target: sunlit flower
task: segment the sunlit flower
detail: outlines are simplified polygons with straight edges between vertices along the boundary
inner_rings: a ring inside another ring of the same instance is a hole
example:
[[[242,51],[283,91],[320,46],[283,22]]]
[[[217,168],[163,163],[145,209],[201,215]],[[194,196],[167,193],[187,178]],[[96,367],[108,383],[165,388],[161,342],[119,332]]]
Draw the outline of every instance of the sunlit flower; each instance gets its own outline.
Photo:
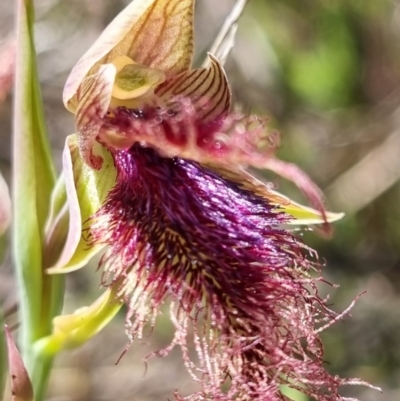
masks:
[[[210,55],[210,67],[191,70],[193,0],[135,0],[119,15],[73,70],[65,88],[64,99],[66,105],[75,115],[78,134],[68,138],[64,158],[64,170],[70,210],[70,231],[64,252],[52,272],[65,272],[81,267],[97,252],[104,250],[100,263],[104,285],[118,288],[119,295],[128,305],[127,328],[130,339],[143,339],[145,325],[154,326],[161,306],[168,300],[175,334],[170,346],[155,353],[164,356],[175,346],[180,346],[186,366],[194,379],[200,382],[203,390],[187,398],[195,400],[286,400],[280,389],[282,383],[320,400],[342,400],[337,389],[347,381],[328,375],[323,365],[323,349],[318,333],[338,318],[318,295],[316,284],[321,280],[317,256],[288,228],[293,224],[327,223],[341,216],[323,212],[318,190],[295,166],[279,162],[273,155],[277,142],[276,135],[268,131],[262,119],[230,112],[230,90],[222,65]],[[256,168],[269,168],[296,182],[319,210],[304,207],[273,191],[270,185],[260,182],[245,169],[250,166]],[[189,349],[193,344],[198,358],[191,358]]]

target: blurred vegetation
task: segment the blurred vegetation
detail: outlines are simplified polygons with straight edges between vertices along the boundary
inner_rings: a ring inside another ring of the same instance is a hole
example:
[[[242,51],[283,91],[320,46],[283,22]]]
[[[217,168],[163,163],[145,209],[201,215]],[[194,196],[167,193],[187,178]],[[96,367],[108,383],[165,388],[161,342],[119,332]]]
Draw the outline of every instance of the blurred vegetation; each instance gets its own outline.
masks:
[[[293,161],[305,169],[325,191],[327,203],[332,210],[346,212],[346,218],[335,225],[335,235],[329,242],[310,232],[303,233],[306,241],[317,249],[326,262],[325,275],[330,282],[340,284],[338,289],[323,287],[320,291],[328,291],[334,310],[342,311],[359,294],[366,291],[352,311],[352,317],[336,324],[324,334],[328,367],[332,373],[347,377],[358,376],[382,388],[383,395],[362,387],[346,388],[342,393],[368,401],[376,400],[395,401],[400,399],[400,77],[400,2],[395,0],[251,0],[241,20],[235,48],[227,64],[227,71],[234,93],[237,108],[270,116],[272,126],[280,131],[282,143],[279,153],[282,159]],[[146,373],[143,358],[149,351],[168,342],[171,326],[164,321],[145,346],[135,344],[118,366],[114,365],[126,343],[121,319],[82,349],[60,358],[51,383],[49,399],[78,401],[147,400],[167,399],[177,387],[191,389],[183,368],[177,362],[178,352],[165,360],[151,359]],[[45,104],[54,152],[60,156],[65,136],[74,130],[72,118],[64,109],[61,100],[62,88],[69,70],[112,18],[128,2],[99,0],[38,0],[37,43]],[[198,57],[196,62],[200,63],[234,0],[198,0],[196,20]],[[70,276],[67,304],[71,310],[93,299],[99,280],[91,268]],[[11,100],[9,95],[0,105],[0,167],[6,176],[9,170],[10,116]],[[0,6],[0,49],[12,36],[12,2],[1,1]],[[0,271],[0,295],[4,305],[12,305],[13,295],[10,267],[7,263]],[[301,195],[290,185],[269,175],[281,191],[301,200]],[[7,62],[0,53],[0,65]]]

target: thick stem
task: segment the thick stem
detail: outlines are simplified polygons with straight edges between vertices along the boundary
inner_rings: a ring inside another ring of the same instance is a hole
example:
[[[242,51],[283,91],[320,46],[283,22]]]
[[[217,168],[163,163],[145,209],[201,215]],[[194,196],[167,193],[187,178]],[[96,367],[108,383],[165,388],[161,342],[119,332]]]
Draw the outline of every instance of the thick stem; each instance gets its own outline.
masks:
[[[45,256],[48,250],[44,250],[44,229],[49,210],[51,194],[55,184],[55,170],[47,134],[36,61],[33,33],[34,15],[34,5],[32,0],[18,0],[16,13],[17,49],[15,76],[13,138],[13,258],[19,292],[20,310],[20,349],[34,388],[36,401],[41,401],[51,368],[52,358],[44,358],[33,350],[37,340],[50,334],[52,318],[61,311],[63,297],[63,280],[57,277],[49,277],[45,272]]]
[[[35,401],[42,401],[45,395],[54,359],[53,356],[46,355],[46,356],[38,354],[35,350],[34,346],[30,345],[26,350],[27,352],[24,354],[24,358],[27,369],[30,374],[31,381],[33,386],[35,397]]]

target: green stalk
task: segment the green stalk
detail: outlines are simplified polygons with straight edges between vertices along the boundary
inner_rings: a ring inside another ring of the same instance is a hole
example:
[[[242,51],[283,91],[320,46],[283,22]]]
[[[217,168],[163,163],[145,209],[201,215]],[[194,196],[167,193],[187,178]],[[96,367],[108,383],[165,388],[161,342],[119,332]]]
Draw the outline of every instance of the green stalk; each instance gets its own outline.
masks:
[[[44,357],[40,355],[35,355],[31,362],[31,370],[27,367],[30,374],[31,381],[34,389],[35,401],[40,401],[44,399],[44,398],[53,364],[54,357],[48,356]]]
[[[20,348],[25,364],[32,378],[36,401],[41,401],[51,368],[52,358],[44,358],[33,350],[35,342],[50,334],[52,318],[61,311],[63,296],[63,278],[46,275],[43,257],[44,239],[44,228],[49,209],[51,193],[55,183],[55,170],[50,153],[37,70],[33,34],[34,12],[32,0],[17,0],[17,55],[15,81],[13,156],[13,256],[19,292],[21,329],[20,330]]]

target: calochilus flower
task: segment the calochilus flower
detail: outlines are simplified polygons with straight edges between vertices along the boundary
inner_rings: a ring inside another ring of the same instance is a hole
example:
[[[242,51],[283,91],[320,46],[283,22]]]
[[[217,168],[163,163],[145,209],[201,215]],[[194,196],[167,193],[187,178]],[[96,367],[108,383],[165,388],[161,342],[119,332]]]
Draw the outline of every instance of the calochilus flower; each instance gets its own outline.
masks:
[[[154,326],[161,306],[168,300],[175,334],[169,347],[154,353],[163,357],[175,346],[180,346],[185,364],[194,379],[200,382],[202,390],[187,399],[274,401],[288,399],[281,391],[281,385],[287,385],[321,401],[343,400],[337,389],[347,381],[328,375],[323,364],[323,349],[319,336],[320,330],[338,318],[318,295],[316,284],[321,279],[317,257],[290,229],[291,225],[326,223],[342,216],[323,211],[318,192],[309,179],[294,166],[274,159],[276,136],[267,130],[264,119],[230,111],[231,95],[228,82],[222,66],[211,54],[208,68],[192,69],[194,0],[135,0],[110,24],[90,50],[84,55],[71,72],[64,90],[64,104],[75,116],[77,134],[67,138],[63,161],[70,216],[70,228],[64,251],[51,273],[67,272],[84,266],[95,253],[102,252],[99,268],[103,271],[103,285],[117,289],[118,296],[128,304],[127,329],[130,339],[141,339],[146,324]],[[302,206],[273,191],[270,185],[258,180],[248,172],[247,167],[269,168],[293,180],[304,190],[318,210]],[[189,356],[192,345],[197,352],[196,362]]]

